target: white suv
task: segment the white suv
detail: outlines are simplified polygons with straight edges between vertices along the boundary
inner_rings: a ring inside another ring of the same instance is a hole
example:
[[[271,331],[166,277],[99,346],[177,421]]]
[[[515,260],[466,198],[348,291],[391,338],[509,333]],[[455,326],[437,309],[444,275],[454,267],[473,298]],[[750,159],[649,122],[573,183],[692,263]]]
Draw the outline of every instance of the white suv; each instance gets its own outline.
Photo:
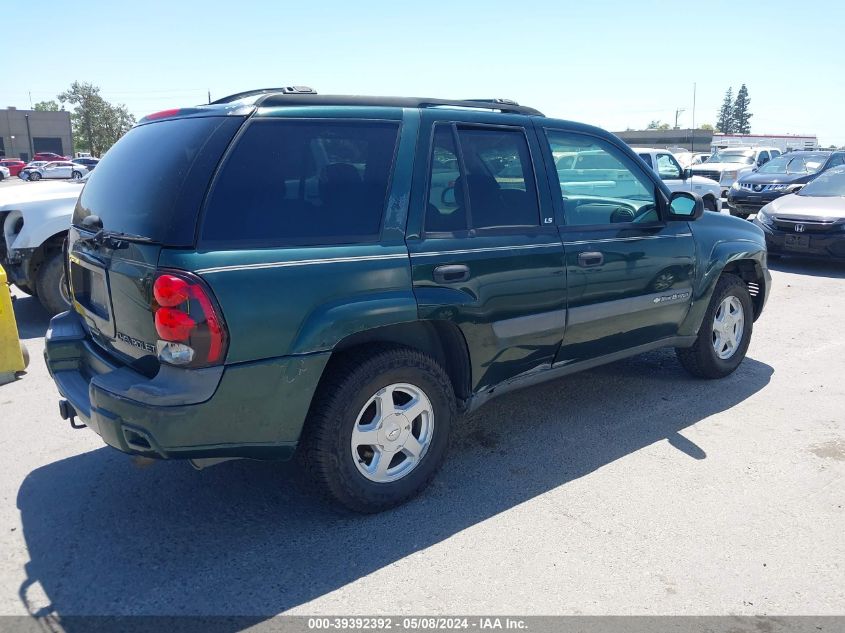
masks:
[[[632,148],[649,167],[656,172],[671,191],[691,191],[701,196],[706,210],[721,212],[721,197],[719,183],[711,179],[693,174],[690,169],[683,168],[675,157],[670,151],[650,148],[634,147]]]

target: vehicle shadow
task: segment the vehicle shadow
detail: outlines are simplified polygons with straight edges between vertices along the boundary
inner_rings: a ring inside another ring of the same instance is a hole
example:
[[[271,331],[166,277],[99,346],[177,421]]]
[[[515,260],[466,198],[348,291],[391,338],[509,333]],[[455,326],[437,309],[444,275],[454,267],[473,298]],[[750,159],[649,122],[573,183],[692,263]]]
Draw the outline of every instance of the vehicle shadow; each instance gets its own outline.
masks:
[[[768,261],[769,268],[776,271],[835,279],[845,279],[845,263],[836,261],[832,261],[795,257],[790,257],[774,258],[770,257]]]
[[[689,379],[670,351],[657,351],[495,399],[456,427],[448,461],[428,491],[404,506],[376,516],[353,516],[316,497],[295,465],[237,461],[196,472],[183,463],[142,463],[106,447],[43,466],[28,475],[16,496],[29,557],[19,597],[34,616],[60,618],[66,631],[84,631],[87,625],[68,616],[103,615],[244,615],[247,619],[215,620],[214,630],[236,631],[333,591],[535,497],[551,491],[664,438],[690,461],[708,458],[704,450],[678,432],[714,414],[730,409],[767,386],[774,369],[749,357],[733,375],[719,382]],[[49,604],[39,604],[35,595],[45,595]]]
[[[13,308],[18,328],[19,338],[23,340],[44,337],[50,321],[50,317],[36,297],[26,295],[22,292],[16,292],[16,298],[13,302]]]

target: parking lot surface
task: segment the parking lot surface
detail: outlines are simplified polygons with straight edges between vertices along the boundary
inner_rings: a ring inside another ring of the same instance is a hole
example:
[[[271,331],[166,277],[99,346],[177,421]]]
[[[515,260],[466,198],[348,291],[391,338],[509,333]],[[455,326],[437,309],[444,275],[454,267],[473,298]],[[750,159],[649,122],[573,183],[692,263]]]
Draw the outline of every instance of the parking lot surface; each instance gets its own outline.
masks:
[[[57,417],[57,392],[41,359],[47,319],[35,299],[21,295],[15,306],[19,328],[34,362],[18,382],[0,387],[0,444],[4,476],[0,480],[0,614],[240,614],[262,619],[281,612],[304,614],[840,614],[845,612],[845,336],[845,266],[773,260],[773,292],[763,318],[757,322],[747,359],[733,376],[717,382],[688,378],[670,350],[644,355],[505,396],[484,407],[457,427],[448,460],[432,487],[404,507],[373,517],[344,513],[315,498],[295,465],[237,461],[196,472],[186,464],[135,460],[105,446],[90,430],[75,431]]]

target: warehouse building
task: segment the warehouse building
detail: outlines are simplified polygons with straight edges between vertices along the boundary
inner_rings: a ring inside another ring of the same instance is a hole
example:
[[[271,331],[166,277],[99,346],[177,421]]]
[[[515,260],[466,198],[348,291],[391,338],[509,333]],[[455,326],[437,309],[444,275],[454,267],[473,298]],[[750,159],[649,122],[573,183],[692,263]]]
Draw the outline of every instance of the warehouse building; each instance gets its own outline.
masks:
[[[51,152],[65,156],[71,156],[73,152],[71,120],[69,111],[45,111],[21,110],[14,107],[9,107],[0,111],[0,157],[17,157],[28,162],[34,154],[40,152]]]
[[[647,130],[630,130],[613,132],[630,146],[661,148],[678,147],[697,152],[710,152],[714,134],[712,130],[700,129],[670,129],[664,130],[651,129]]]

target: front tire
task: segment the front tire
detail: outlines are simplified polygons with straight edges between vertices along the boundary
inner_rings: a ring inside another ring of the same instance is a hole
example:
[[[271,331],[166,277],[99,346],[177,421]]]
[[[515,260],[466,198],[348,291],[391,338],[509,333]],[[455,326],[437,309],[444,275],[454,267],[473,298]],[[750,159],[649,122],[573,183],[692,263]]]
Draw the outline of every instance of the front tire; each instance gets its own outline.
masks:
[[[37,181],[41,179],[41,174],[37,172],[31,172],[27,178],[31,181]]]
[[[52,316],[70,309],[70,303],[65,288],[64,269],[62,255],[58,252],[46,258],[38,269],[36,276],[36,285],[37,297],[46,311]]]
[[[374,513],[396,506],[415,496],[428,485],[441,465],[447,450],[451,425],[456,411],[453,388],[444,370],[430,357],[415,350],[399,347],[381,347],[369,353],[350,353],[334,363],[327,371],[314,398],[299,449],[299,455],[310,475],[322,492],[353,511],[364,513]]]
[[[682,366],[693,376],[710,379],[725,377],[735,371],[745,357],[749,345],[753,327],[753,308],[751,298],[744,282],[733,274],[723,274],[717,283],[694,345],[689,348],[676,348],[676,354]]]
[[[77,171],[73,171],[71,175],[71,179],[76,181],[81,180],[82,176],[81,172]]]
[[[715,200],[711,197],[706,197],[703,201],[704,205],[704,209],[707,211],[716,212],[717,210],[717,205]]]

